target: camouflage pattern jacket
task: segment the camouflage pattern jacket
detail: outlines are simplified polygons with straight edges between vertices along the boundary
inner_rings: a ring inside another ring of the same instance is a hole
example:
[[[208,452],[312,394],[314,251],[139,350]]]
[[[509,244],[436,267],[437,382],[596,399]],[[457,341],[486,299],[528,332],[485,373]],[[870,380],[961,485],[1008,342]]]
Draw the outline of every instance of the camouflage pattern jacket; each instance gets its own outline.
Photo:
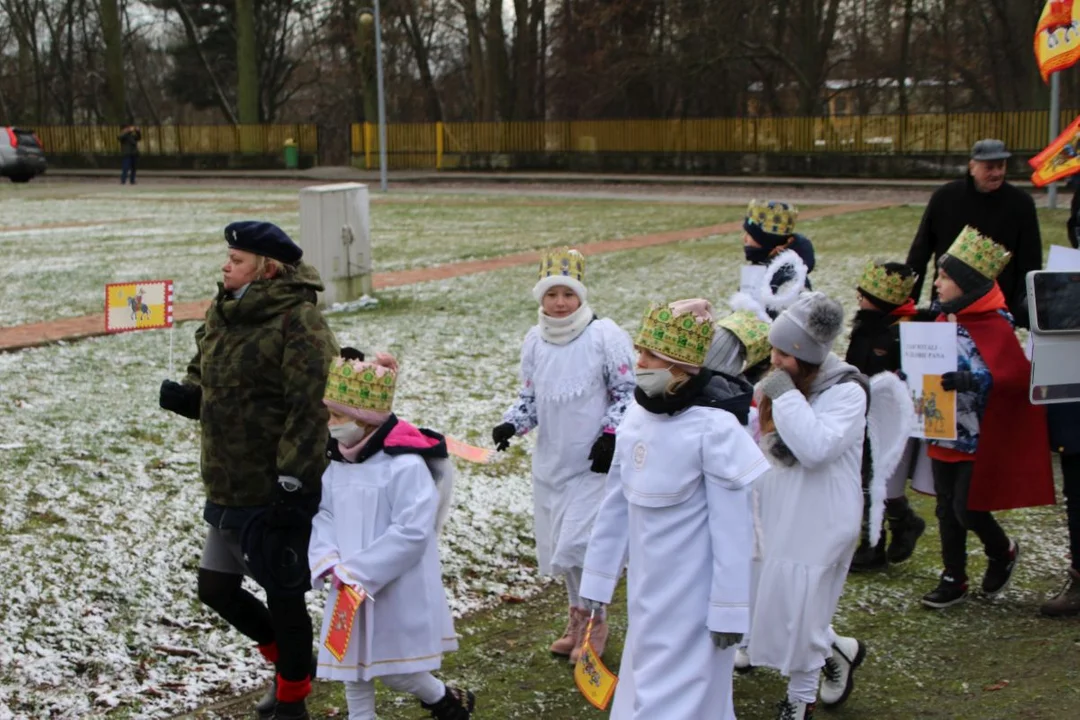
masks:
[[[188,367],[185,383],[201,386],[201,471],[209,502],[226,507],[250,507],[270,504],[274,499],[279,475],[297,477],[303,484],[303,492],[317,499],[321,493],[321,477],[326,465],[327,411],[322,403],[330,362],[338,353],[335,338],[316,305],[316,291],[324,289],[317,270],[301,262],[295,274],[284,278],[253,281],[239,300],[221,287],[196,335],[198,351]]]

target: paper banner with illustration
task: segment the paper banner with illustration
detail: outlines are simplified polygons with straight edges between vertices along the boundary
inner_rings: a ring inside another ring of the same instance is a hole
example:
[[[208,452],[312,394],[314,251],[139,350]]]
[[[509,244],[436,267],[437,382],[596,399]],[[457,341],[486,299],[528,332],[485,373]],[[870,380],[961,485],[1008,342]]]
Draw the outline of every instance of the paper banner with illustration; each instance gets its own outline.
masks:
[[[1034,52],[1041,76],[1044,82],[1048,81],[1051,74],[1065,69],[1077,63],[1080,58],[1080,3],[1073,0],[1048,0],[1045,4],[1036,27],[1034,38]]]
[[[105,288],[106,304],[105,312],[106,332],[111,333],[173,327],[173,280],[145,281],[107,284]]]
[[[739,291],[747,294],[752,297],[757,298],[762,281],[767,270],[767,266],[763,265],[743,265],[740,269],[740,282]]]
[[[574,670],[575,683],[579,690],[589,703],[601,710],[605,710],[610,702],[618,682],[617,676],[608,669],[596,654],[590,640],[593,619],[591,617],[586,628],[582,652]]]
[[[1042,187],[1050,183],[1080,172],[1080,117],[1078,117],[1048,146],[1036,156],[1030,159],[1029,163],[1034,170],[1031,176],[1032,183],[1038,187]]]
[[[478,464],[489,464],[494,453],[491,449],[489,449],[473,446],[448,436],[446,438],[447,449],[449,453],[466,461]]]
[[[941,375],[957,370],[957,324],[948,322],[932,323],[910,322],[900,324],[901,336],[901,367],[906,376],[916,413],[916,429],[911,436],[926,439],[956,439],[956,393],[941,388]]]
[[[331,621],[324,644],[328,651],[341,663],[347,651],[352,634],[356,614],[366,597],[366,593],[362,590],[358,591],[349,585],[341,585],[332,613]]]

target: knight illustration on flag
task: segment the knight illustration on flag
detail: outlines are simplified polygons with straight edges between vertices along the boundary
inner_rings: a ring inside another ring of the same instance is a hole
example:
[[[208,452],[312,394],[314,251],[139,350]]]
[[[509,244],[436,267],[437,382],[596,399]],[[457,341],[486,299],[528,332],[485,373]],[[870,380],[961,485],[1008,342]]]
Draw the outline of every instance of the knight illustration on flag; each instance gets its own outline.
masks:
[[[1080,59],[1080,4],[1072,0],[1047,0],[1036,28],[1034,40],[1035,55],[1043,80],[1047,81],[1052,73],[1060,71],[1072,66]]]
[[[106,332],[110,333],[173,327],[173,283],[170,279],[132,282],[107,284],[105,289],[106,299]]]

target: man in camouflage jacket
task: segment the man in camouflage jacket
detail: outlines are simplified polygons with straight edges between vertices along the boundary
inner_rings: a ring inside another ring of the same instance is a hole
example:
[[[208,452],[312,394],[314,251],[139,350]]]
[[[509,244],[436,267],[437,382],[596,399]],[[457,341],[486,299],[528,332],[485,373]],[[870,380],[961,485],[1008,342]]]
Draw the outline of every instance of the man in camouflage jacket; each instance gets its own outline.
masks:
[[[301,262],[302,251],[279,228],[269,223],[233,223],[225,229],[229,257],[223,269],[224,280],[202,326],[196,332],[197,352],[182,384],[166,380],[161,389],[161,407],[201,421],[201,474],[208,495],[203,518],[210,524],[199,572],[199,598],[258,645],[259,651],[278,668],[272,693],[259,703],[261,718],[308,718],[304,700],[310,689],[312,629],[302,593],[309,588],[306,543],[321,494],[321,476],[326,466],[327,412],[322,402],[330,362],[337,353],[336,340],[316,306],[317,292],[324,289],[316,269]],[[267,591],[267,607],[240,586],[243,574],[252,575]]]

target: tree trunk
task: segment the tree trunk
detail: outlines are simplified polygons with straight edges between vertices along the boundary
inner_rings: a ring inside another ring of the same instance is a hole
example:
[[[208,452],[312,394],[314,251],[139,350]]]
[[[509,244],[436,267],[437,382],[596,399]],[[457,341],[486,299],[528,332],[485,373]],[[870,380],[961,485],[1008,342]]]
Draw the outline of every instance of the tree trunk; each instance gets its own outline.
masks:
[[[214,89],[221,110],[227,122],[238,125],[238,119],[213,70],[206,56],[201,47],[199,38],[195,24],[190,14],[187,10],[182,0],[173,0],[173,9],[177,10],[183,24],[189,44],[196,53]]]
[[[362,81],[364,122],[377,123],[377,70],[374,34],[375,30],[373,14],[365,13],[358,17],[358,49],[360,72]]]
[[[237,88],[237,100],[239,120],[241,124],[258,124],[260,120],[259,97],[259,83],[255,35],[254,0],[235,0],[236,16]]]
[[[493,108],[488,102],[486,67],[484,59],[483,31],[477,7],[476,0],[462,0],[462,8],[465,16],[468,41],[469,65],[474,96],[474,108],[475,118],[480,121],[489,121],[493,119]]]
[[[100,0],[101,26],[105,48],[105,68],[107,95],[106,110],[106,119],[109,124],[118,125],[125,124],[125,112],[126,108],[123,45],[123,33],[117,0]]]
[[[487,43],[487,60],[486,85],[489,106],[495,110],[499,119],[508,119],[511,114],[512,100],[510,96],[509,63],[507,55],[505,34],[503,28],[503,0],[490,0],[486,31]]]
[[[400,17],[416,59],[421,82],[425,96],[425,112],[428,122],[438,122],[442,120],[442,111],[429,60],[429,50],[421,26],[414,0],[403,0],[404,10]]]

